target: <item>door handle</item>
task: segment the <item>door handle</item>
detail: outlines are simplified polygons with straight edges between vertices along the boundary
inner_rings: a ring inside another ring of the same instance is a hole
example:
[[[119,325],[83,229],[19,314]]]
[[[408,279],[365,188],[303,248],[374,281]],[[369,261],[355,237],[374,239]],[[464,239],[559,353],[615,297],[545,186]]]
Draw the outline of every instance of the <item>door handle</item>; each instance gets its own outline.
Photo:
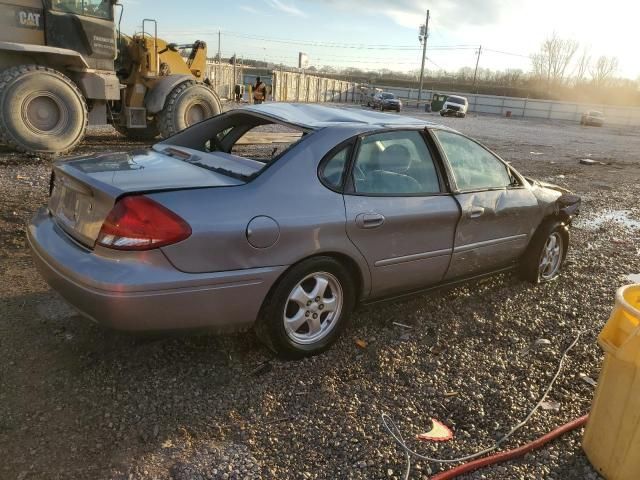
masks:
[[[376,228],[384,224],[385,218],[383,215],[376,213],[362,213],[356,216],[356,225],[360,228],[370,229],[371,228]]]
[[[472,207],[469,211],[469,217],[472,218],[477,218],[483,215],[485,210],[483,207]]]

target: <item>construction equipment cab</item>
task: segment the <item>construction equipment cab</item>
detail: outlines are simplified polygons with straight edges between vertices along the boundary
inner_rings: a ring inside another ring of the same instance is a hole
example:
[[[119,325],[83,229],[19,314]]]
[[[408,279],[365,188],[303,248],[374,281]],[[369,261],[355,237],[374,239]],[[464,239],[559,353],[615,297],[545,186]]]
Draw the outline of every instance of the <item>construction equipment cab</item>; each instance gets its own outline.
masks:
[[[0,141],[16,150],[52,157],[70,151],[83,139],[87,125],[112,124],[119,132],[131,137],[151,140],[158,136],[167,137],[192,124],[221,112],[220,100],[206,78],[206,43],[199,41],[184,46],[168,43],[158,38],[156,21],[147,19],[143,20],[143,31],[130,37],[122,34],[116,29],[115,12],[121,19],[123,6],[115,0],[0,0]]]

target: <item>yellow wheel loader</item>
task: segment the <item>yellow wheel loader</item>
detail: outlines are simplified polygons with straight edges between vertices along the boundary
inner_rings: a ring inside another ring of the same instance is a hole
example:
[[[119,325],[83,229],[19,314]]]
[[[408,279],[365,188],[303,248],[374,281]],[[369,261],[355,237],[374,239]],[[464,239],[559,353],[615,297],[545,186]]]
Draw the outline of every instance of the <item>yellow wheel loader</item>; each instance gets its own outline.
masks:
[[[115,22],[115,12],[122,14],[122,5],[115,0],[0,0],[0,142],[20,151],[46,156],[55,156],[71,151],[83,138],[88,125],[112,124],[117,131],[132,138],[145,139],[170,136],[192,124],[221,112],[220,100],[206,77],[207,46],[200,40],[191,45],[175,45],[158,38],[156,21],[148,19],[143,20],[141,33],[131,36],[122,35]]]

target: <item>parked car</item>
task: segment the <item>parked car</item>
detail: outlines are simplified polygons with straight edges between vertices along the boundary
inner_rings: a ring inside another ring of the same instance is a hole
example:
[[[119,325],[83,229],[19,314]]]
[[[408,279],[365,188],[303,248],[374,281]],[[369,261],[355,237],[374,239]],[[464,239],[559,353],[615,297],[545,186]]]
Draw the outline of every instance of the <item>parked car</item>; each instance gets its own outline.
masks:
[[[466,115],[468,108],[468,101],[465,97],[455,96],[447,96],[446,100],[443,105],[442,109],[440,111],[441,116],[454,116],[464,118]]]
[[[400,112],[402,108],[402,103],[400,99],[396,97],[393,93],[386,92],[382,92],[374,96],[373,101],[373,107],[378,109],[382,111],[389,110],[394,110]]]
[[[599,111],[588,111],[583,113],[581,119],[581,125],[590,126],[603,126],[604,120],[604,114]]]
[[[557,278],[569,246],[568,228],[579,207],[580,198],[559,187],[526,178],[480,143],[451,129],[417,119],[362,110],[302,104],[271,103],[236,109],[206,120],[144,150],[95,154],[54,162],[49,203],[37,212],[28,226],[28,241],[38,268],[49,284],[87,317],[107,326],[130,331],[156,331],[182,329],[245,330],[253,327],[268,346],[284,356],[295,357],[323,352],[339,335],[357,304],[377,301],[516,267],[527,281],[544,282]],[[280,136],[289,142],[278,153],[266,139]]]

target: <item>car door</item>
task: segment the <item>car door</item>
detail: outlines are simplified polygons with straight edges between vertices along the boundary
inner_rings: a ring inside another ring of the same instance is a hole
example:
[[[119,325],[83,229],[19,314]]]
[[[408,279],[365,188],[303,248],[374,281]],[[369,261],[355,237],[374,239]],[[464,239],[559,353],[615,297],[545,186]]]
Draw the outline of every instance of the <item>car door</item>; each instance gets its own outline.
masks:
[[[371,274],[372,285],[371,296],[381,296],[417,289],[441,281],[445,274],[451,257],[455,229],[459,216],[459,208],[451,194],[446,193],[440,168],[425,140],[424,132],[417,130],[396,130],[369,134],[360,138],[352,159],[350,173],[344,195],[347,222],[346,227],[348,236],[367,260]]]
[[[461,215],[456,231],[452,260],[445,279],[451,279],[497,269],[513,263],[524,251],[539,220],[538,203],[536,198],[521,178],[517,175],[499,158],[480,144],[460,134],[445,130],[435,129],[431,132],[437,140],[456,189],[455,196],[461,206]]]

